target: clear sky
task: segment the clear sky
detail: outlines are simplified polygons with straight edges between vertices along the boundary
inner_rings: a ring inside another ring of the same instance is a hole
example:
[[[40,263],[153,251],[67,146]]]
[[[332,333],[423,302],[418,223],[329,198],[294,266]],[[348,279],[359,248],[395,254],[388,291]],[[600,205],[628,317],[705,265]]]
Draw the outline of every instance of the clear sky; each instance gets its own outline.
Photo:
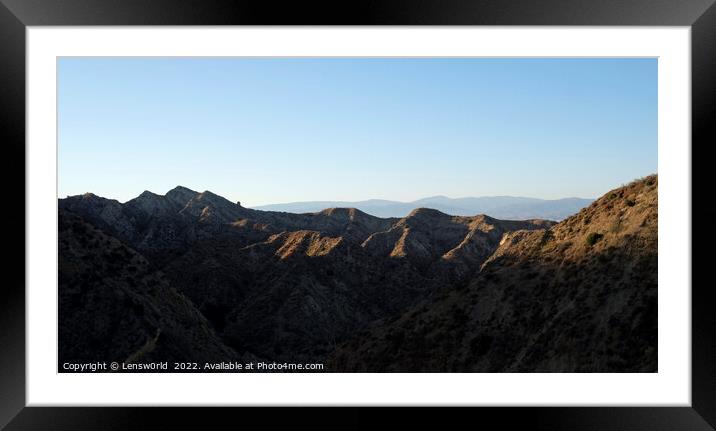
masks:
[[[657,171],[657,59],[616,59],[278,58],[191,59],[187,58],[63,58],[59,60],[59,197],[90,192],[124,202],[147,190],[161,194],[180,184],[198,191],[209,190],[247,206],[306,200],[361,200],[374,198],[407,201],[434,195],[454,197],[504,195],[546,198],[596,197],[621,184]]]

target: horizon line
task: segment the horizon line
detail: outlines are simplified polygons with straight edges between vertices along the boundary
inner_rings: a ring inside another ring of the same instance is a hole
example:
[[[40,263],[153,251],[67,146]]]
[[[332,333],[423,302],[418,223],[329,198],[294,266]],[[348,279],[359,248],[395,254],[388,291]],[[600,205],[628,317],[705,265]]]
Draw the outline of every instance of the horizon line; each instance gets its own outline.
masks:
[[[432,195],[410,200],[400,200],[380,198],[371,198],[355,200],[341,199],[327,199],[305,200],[288,201],[260,204],[247,206],[246,208],[255,208],[279,205],[285,205],[309,203],[317,204],[322,203],[338,203],[353,204],[364,203],[372,201],[378,201],[402,204],[412,204],[424,200],[438,198],[445,198],[451,200],[470,199],[503,198],[530,199],[544,201],[555,201],[571,199],[592,200],[596,200],[598,197],[590,197],[568,196],[557,198],[543,198],[520,195],[472,195],[456,197],[452,197],[447,195]],[[205,193],[211,193],[231,201],[223,195],[207,189],[201,192],[185,186],[178,185],[163,193],[157,193],[150,190],[146,189],[131,198],[124,200],[100,194],[90,191],[74,194],[66,194],[63,198],[57,193],[57,199],[64,199],[76,196],[81,196],[89,194],[116,201],[123,204],[137,198],[143,194],[148,192],[158,196],[165,196],[173,190],[181,188],[198,194]],[[237,202],[242,202],[239,198]]]

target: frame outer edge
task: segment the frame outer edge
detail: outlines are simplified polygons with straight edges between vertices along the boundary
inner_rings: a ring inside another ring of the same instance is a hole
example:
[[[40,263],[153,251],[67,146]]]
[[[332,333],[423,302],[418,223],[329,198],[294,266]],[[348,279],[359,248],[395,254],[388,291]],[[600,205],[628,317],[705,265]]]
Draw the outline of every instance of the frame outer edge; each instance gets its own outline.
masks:
[[[80,25],[346,25],[540,25],[649,26],[653,25],[690,26],[714,0],[544,0],[536,1],[514,0],[409,0],[356,1],[340,3],[323,0],[306,2],[277,2],[262,0],[164,0],[141,1],[79,0],[1,0],[28,26]]]
[[[4,138],[0,147],[5,164],[1,170],[4,188],[3,193],[5,201],[10,203],[3,212],[5,230],[2,235],[8,246],[4,261],[5,274],[9,275],[0,288],[0,383],[0,428],[8,423],[25,405],[25,199],[25,25],[8,9],[0,3],[0,99],[0,119]],[[17,180],[23,177],[22,184]]]
[[[698,236],[692,235],[692,406],[712,427],[716,427],[716,338],[714,334],[716,327],[716,314],[714,310],[716,299],[713,289],[713,280],[706,271],[712,264],[713,251],[706,248],[716,242],[716,231],[708,225],[716,216],[716,206],[704,204],[695,212],[693,203],[704,199],[713,193],[714,188],[713,169],[713,149],[716,138],[713,125],[716,115],[716,4],[714,4],[693,23],[691,31],[692,45],[692,232],[697,232]]]
[[[14,204],[13,211],[6,212],[11,243],[23,243],[22,251],[8,255],[7,267],[13,269],[11,280],[0,289],[0,346],[3,350],[0,359],[0,428],[4,427],[25,405],[25,278],[24,269],[25,247],[24,229],[19,229],[19,225],[25,226],[25,184],[19,188],[16,169],[25,169],[25,24],[0,2],[0,56],[2,63],[0,70],[0,92],[3,102],[0,106],[0,116],[6,136],[2,147],[5,159],[11,162],[12,168],[1,170],[6,183],[5,200]],[[716,115],[716,5],[712,4],[692,25],[692,167],[699,167],[699,174],[692,170],[692,196],[709,196],[713,180],[705,175],[708,161],[706,151],[716,140],[716,134],[708,129]],[[714,294],[708,291],[708,283],[702,290],[692,289],[693,350],[692,379],[692,408],[712,427],[716,422],[716,354],[716,338],[712,337],[716,322],[716,316],[713,312]],[[692,211],[693,225],[699,228],[700,238],[694,238],[693,246],[714,243],[716,233],[705,224],[716,216],[716,210],[702,207],[699,212]],[[698,255],[694,246],[692,257],[692,269],[698,261],[700,268],[704,268],[709,257],[704,254]],[[56,16],[48,24],[62,24],[63,18]],[[694,270],[694,275],[702,273]]]

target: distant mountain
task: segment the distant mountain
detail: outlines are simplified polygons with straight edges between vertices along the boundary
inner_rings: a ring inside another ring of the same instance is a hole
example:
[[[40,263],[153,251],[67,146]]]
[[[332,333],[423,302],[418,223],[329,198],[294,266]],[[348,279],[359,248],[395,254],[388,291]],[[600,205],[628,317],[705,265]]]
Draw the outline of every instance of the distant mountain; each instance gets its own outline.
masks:
[[[352,202],[346,201],[321,201],[299,202],[258,206],[253,209],[294,213],[304,213],[317,212],[326,208],[337,207],[353,207],[373,216],[382,217],[404,217],[417,208],[428,208],[435,209],[450,215],[467,216],[479,214],[485,214],[495,218],[507,220],[546,219],[560,221],[592,203],[594,199],[568,198],[553,200],[546,200],[533,198],[502,196],[484,197],[449,198],[444,196],[434,196],[410,202],[401,202],[386,200],[369,200]]]

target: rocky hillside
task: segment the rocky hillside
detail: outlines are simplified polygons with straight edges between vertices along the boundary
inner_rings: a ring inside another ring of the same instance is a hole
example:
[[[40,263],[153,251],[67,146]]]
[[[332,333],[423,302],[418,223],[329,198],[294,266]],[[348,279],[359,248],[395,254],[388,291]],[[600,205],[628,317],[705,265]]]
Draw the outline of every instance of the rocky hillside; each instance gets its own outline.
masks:
[[[291,362],[321,362],[329,360],[334,371],[413,371],[650,370],[655,367],[656,235],[656,176],[609,193],[578,214],[557,224],[548,220],[505,221],[483,215],[455,216],[420,207],[403,218],[378,218],[353,208],[332,208],[313,213],[297,214],[249,209],[207,191],[201,193],[179,186],[163,195],[146,192],[125,203],[89,194],[60,199],[60,361],[129,360],[139,362],[162,358],[216,362],[241,358]]]
[[[203,316],[186,297],[175,290],[161,272],[155,270],[147,260],[118,240],[107,235],[75,215],[59,210],[59,362],[90,362],[213,361],[217,358],[240,359],[239,355],[225,346]]]
[[[214,325],[228,344],[239,351],[244,348],[257,356],[284,360],[323,357],[340,341],[377,319],[398,314],[408,306],[438,291],[465,281],[460,271],[431,271],[427,269],[441,264],[442,254],[437,252],[417,260],[395,254],[378,252],[369,246],[377,232],[361,243],[360,236],[331,236],[320,231],[300,230],[274,234],[264,241],[245,246],[231,241],[205,241],[192,247],[183,255],[165,267],[165,272],[175,286],[189,297]],[[498,245],[500,236],[492,236],[473,247],[474,252],[462,254],[460,264],[477,269]],[[451,250],[466,242],[472,230],[467,226],[438,243],[442,250]],[[430,229],[428,223],[415,231],[417,235],[429,235]],[[403,229],[406,220],[399,220],[389,230]],[[514,222],[515,227],[532,227],[540,224]],[[502,229],[486,223],[482,227],[488,231]],[[330,215],[347,214],[342,210],[332,210]],[[450,221],[450,216],[441,213],[438,218]]]
[[[407,259],[416,266],[432,272],[450,270],[459,276],[463,276],[476,269],[497,247],[503,235],[509,231],[543,229],[552,226],[554,222],[543,220],[511,221],[498,220],[484,215],[469,217],[448,215],[432,209],[421,208],[413,211],[406,217],[398,221],[387,231],[377,232],[369,236],[362,245],[370,254],[383,257]]]
[[[657,372],[657,205],[658,185],[656,176],[650,176],[608,193],[577,214],[545,230],[508,232],[501,238],[499,246],[481,266],[481,270],[466,287],[447,290],[411,308],[398,317],[380,322],[342,345],[330,356],[329,365],[335,371],[370,371],[549,372]]]

